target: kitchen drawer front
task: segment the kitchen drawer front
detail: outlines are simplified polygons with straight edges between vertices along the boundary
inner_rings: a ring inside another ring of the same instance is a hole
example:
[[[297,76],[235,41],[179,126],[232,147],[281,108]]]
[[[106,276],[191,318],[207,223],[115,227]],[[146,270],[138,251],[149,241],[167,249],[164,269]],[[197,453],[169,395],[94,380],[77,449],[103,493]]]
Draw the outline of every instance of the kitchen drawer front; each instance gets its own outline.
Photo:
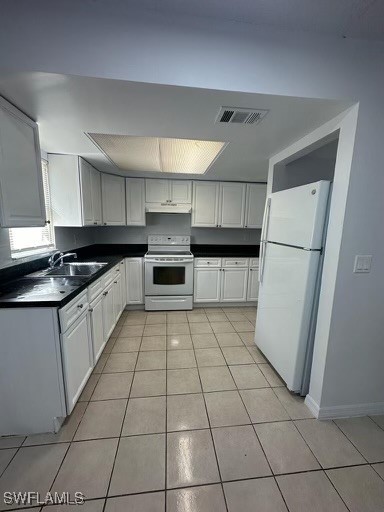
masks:
[[[195,258],[194,261],[194,265],[196,268],[203,267],[207,267],[220,268],[222,263],[221,258]]]
[[[68,304],[59,310],[59,314],[61,330],[62,333],[66,332],[69,327],[78,319],[89,306],[87,291],[85,290]]]
[[[223,258],[223,263],[222,265],[224,268],[229,267],[244,268],[248,268],[249,262],[248,258]]]
[[[114,280],[118,272],[120,272],[119,264],[117,265],[116,265],[109,271],[105,274],[104,279],[104,285],[103,287],[105,288],[111,284]]]
[[[89,302],[91,302],[101,294],[104,288],[104,281],[102,276],[101,278],[96,281],[89,286],[88,289],[88,298]]]
[[[259,258],[250,258],[249,268],[250,266],[250,268],[257,267],[258,269],[259,265]]]

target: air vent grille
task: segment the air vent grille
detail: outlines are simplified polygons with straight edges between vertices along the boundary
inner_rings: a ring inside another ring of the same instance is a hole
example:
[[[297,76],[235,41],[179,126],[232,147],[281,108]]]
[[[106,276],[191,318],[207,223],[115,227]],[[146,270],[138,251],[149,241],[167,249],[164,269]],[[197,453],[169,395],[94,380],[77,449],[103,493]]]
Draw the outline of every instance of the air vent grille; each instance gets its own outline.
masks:
[[[254,125],[259,124],[269,111],[264,109],[250,109],[242,108],[226,107],[222,107],[220,110],[216,119],[216,123],[237,124],[245,124]]]

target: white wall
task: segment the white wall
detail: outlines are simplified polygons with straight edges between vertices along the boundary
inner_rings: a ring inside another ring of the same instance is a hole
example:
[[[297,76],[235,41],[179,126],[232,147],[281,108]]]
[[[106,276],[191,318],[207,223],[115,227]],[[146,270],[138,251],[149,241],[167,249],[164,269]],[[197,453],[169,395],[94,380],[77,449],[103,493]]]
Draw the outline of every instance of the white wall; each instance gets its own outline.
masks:
[[[104,2],[90,4],[73,0],[63,2],[6,0],[2,2],[2,15],[0,19],[0,60],[4,69],[42,71],[115,78],[138,81],[218,89],[319,98],[339,98],[360,101],[355,143],[353,149],[354,119],[348,118],[345,125],[344,152],[349,148],[354,160],[345,157],[346,176],[350,175],[351,181],[341,178],[338,195],[334,196],[339,211],[346,199],[345,223],[337,226],[340,236],[334,250],[334,259],[328,271],[335,278],[326,281],[323,293],[329,298],[332,308],[331,314],[323,316],[323,329],[327,336],[324,373],[317,394],[317,402],[322,407],[363,406],[372,402],[383,412],[384,367],[382,298],[384,287],[384,273],[380,266],[384,258],[384,238],[382,226],[384,215],[384,176],[382,160],[384,104],[384,44],[301,33],[292,33],[257,27],[251,24],[176,17],[152,12],[137,16],[130,8],[129,2],[118,2],[102,13]],[[361,275],[352,273],[354,254],[373,254],[372,273]],[[344,220],[344,215],[339,215],[334,223]],[[14,23],[17,18],[17,31]]]
[[[90,228],[94,234],[94,243],[109,243],[122,244],[126,243],[141,244],[146,244],[148,235],[153,234],[170,234],[191,235],[191,244],[206,244],[251,245],[259,244],[260,238],[260,230],[236,229],[225,229],[191,228],[191,218],[190,214],[156,214],[146,214],[146,219],[147,225],[144,227],[108,227]]]

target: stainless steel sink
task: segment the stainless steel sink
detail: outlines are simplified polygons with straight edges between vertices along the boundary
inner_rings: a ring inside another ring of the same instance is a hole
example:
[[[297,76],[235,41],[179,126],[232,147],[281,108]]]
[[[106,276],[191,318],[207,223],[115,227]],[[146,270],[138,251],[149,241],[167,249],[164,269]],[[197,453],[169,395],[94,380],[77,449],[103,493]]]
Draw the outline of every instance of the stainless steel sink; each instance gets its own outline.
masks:
[[[65,263],[61,266],[47,269],[30,274],[31,276],[36,277],[66,277],[91,276],[109,263],[91,262],[71,262],[69,263]]]

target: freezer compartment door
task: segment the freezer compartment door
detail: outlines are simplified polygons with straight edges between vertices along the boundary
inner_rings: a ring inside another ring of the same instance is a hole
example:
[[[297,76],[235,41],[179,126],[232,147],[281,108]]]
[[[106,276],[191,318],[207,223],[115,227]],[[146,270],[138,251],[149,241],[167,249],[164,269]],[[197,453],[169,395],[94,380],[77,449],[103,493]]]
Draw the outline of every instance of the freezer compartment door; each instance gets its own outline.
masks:
[[[330,184],[327,180],[314,183],[278,192],[271,194],[270,199],[269,217],[267,222],[265,223],[267,227],[264,236],[266,240],[288,245],[313,249],[320,249],[322,245],[323,232],[327,209],[327,206]]]
[[[255,336],[255,341],[257,345],[286,383],[290,391],[300,392],[309,337],[315,289],[320,256],[320,251],[309,251],[268,243],[265,247],[263,279],[260,285]]]

